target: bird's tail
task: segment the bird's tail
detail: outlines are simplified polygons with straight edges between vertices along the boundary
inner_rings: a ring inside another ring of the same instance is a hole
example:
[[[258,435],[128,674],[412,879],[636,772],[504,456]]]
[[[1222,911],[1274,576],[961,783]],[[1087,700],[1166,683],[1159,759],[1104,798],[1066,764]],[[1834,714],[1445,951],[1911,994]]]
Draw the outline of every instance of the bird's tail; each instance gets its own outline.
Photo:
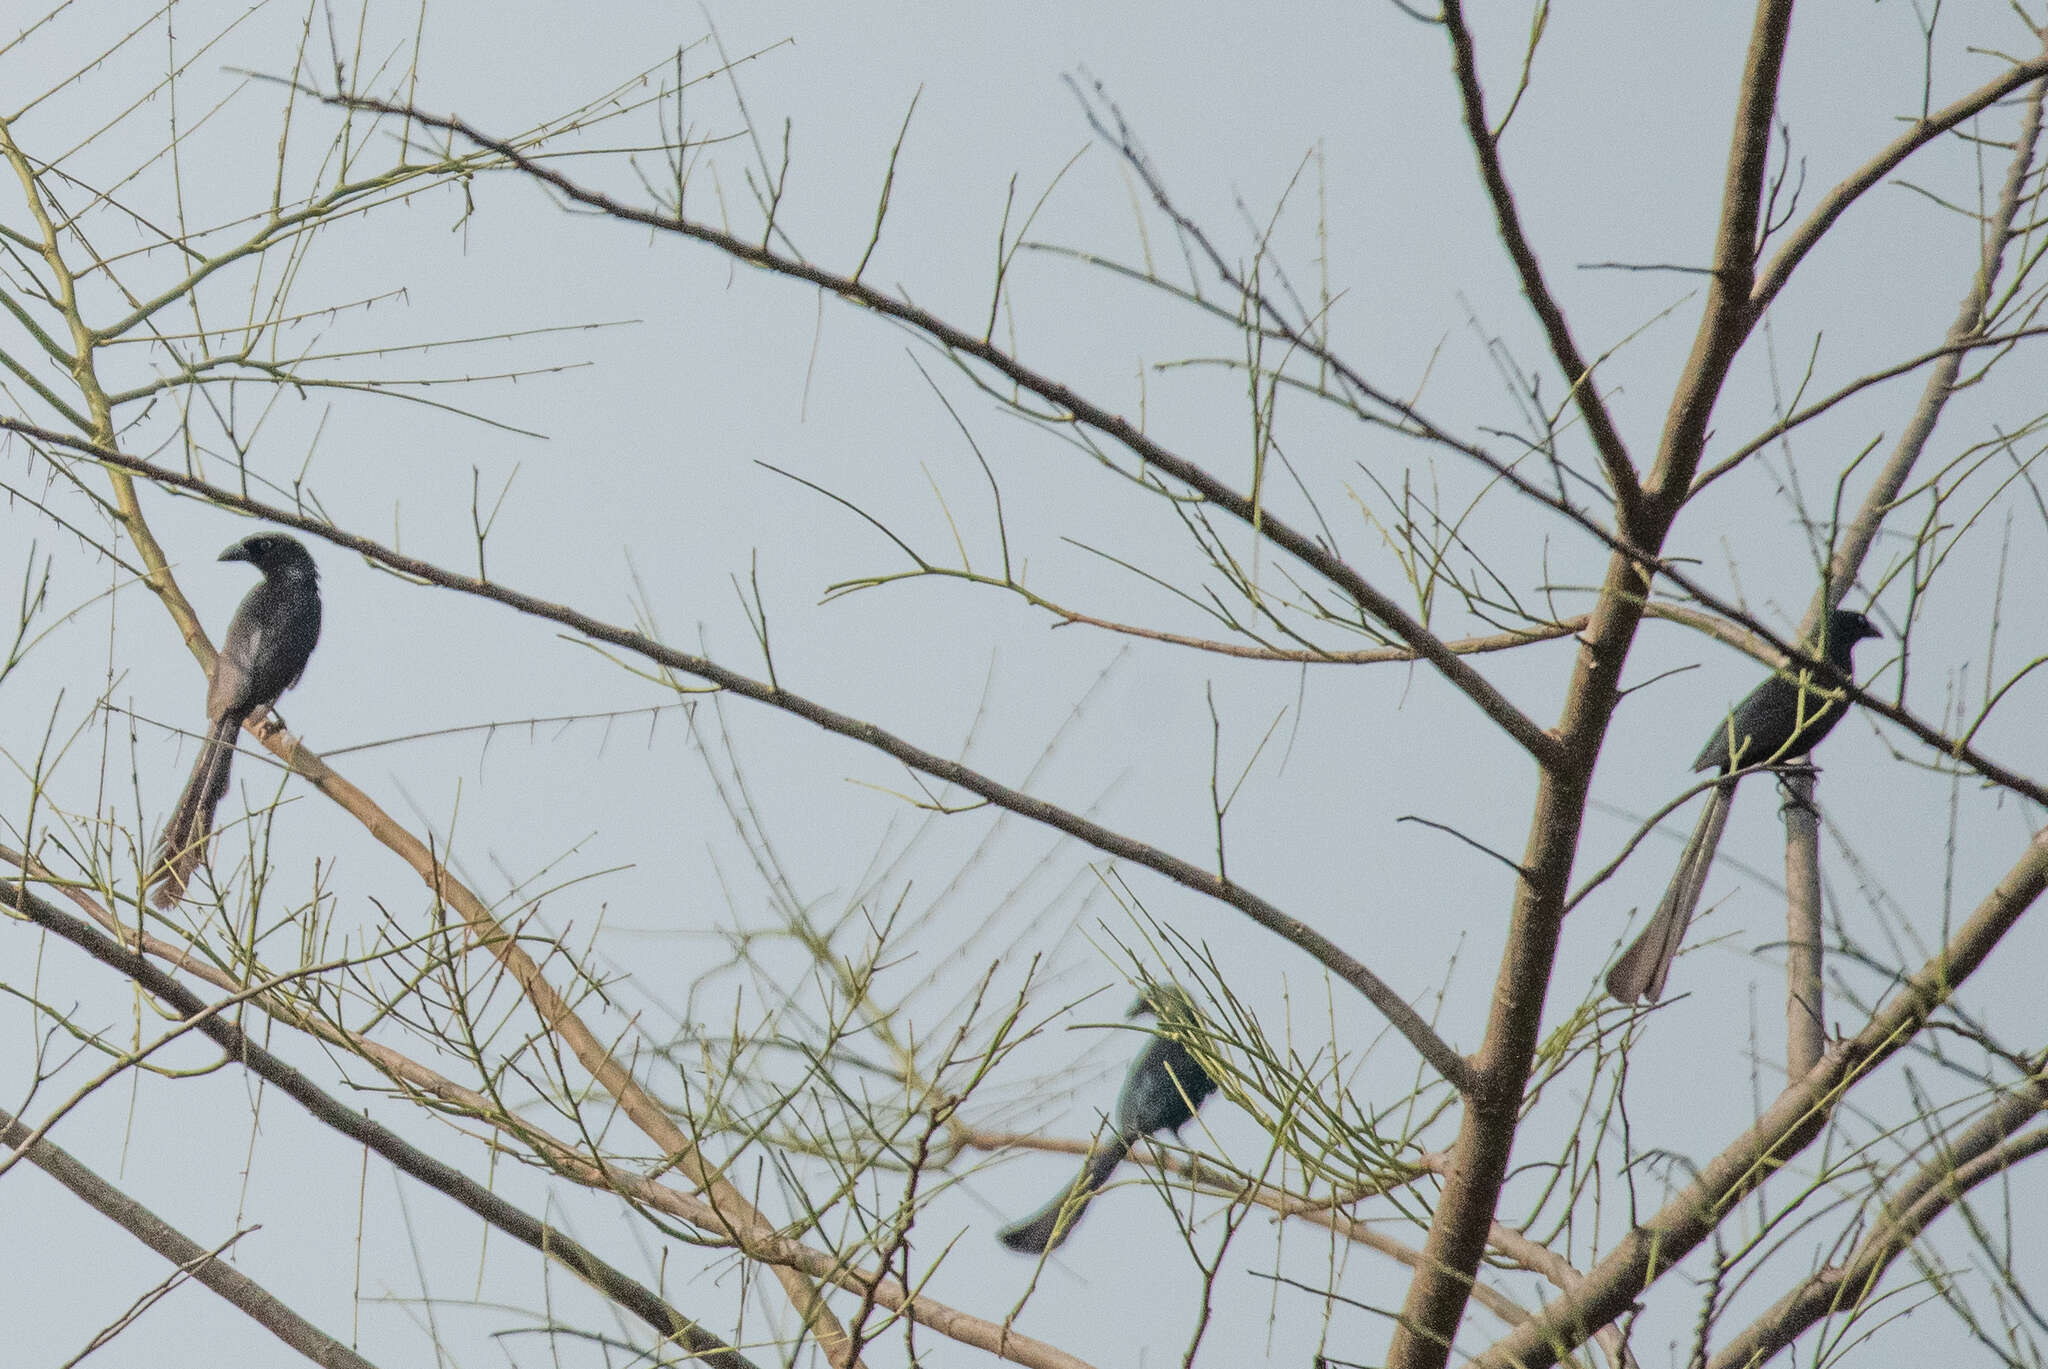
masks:
[[[1659,1000],[1671,966],[1698,903],[1725,825],[1734,789],[1732,784],[1719,784],[1709,793],[1707,803],[1651,922],[1611,968],[1606,979],[1607,992],[1618,1001]]]
[[[1129,1152],[1131,1142],[1121,1137],[1106,1137],[1090,1155],[1076,1179],[1036,1214],[1002,1229],[997,1238],[1008,1248],[1023,1253],[1038,1255],[1057,1247],[1078,1223],[1088,1204]]]
[[[169,909],[181,899],[191,878],[204,856],[216,809],[226,792],[241,719],[228,715],[217,719],[198,757],[175,810],[163,829],[157,850],[158,868],[151,882],[155,887],[152,900],[158,908]]]

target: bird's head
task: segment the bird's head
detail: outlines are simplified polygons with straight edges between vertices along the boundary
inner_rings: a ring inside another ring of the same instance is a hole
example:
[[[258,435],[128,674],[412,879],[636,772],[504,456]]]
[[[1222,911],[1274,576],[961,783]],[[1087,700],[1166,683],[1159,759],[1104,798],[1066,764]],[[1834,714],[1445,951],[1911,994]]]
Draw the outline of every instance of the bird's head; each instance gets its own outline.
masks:
[[[1844,657],[1856,643],[1866,639],[1883,637],[1881,631],[1861,612],[1838,608],[1830,611],[1826,631],[1826,648],[1829,654],[1839,653]]]
[[[1840,646],[1852,646],[1866,637],[1882,637],[1877,625],[1852,609],[1835,609],[1827,618],[1827,636],[1830,641],[1839,641]]]
[[[1147,981],[1140,986],[1139,997],[1126,1015],[1132,1019],[1148,1015],[1157,1017],[1164,1021],[1176,1019],[1191,1020],[1197,1015],[1193,1001],[1184,989],[1172,983]]]
[[[252,535],[226,548],[218,558],[221,562],[244,561],[253,565],[267,576],[281,572],[317,573],[317,567],[303,545],[293,537],[280,533],[266,532]]]

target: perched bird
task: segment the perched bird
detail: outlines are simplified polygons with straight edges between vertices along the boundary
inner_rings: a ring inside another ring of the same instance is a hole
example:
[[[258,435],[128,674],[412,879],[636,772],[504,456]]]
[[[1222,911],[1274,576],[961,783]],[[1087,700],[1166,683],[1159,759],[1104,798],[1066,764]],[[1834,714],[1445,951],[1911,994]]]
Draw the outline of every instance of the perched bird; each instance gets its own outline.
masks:
[[[1130,1067],[1117,1102],[1112,1129],[1092,1149],[1077,1178],[1034,1215],[1000,1230],[997,1238],[1010,1249],[1029,1254],[1042,1254],[1058,1246],[1078,1223],[1087,1206],[1139,1139],[1154,1132],[1172,1130],[1176,1135],[1218,1085],[1183,1043],[1167,1033],[1177,1029],[1184,1033],[1196,1023],[1196,1009],[1186,992],[1173,984],[1148,985],[1128,1016],[1157,1015],[1163,1028],[1148,1039]]]
[[[207,696],[208,732],[188,781],[159,841],[153,900],[160,909],[178,903],[205,852],[217,805],[225,794],[239,730],[249,718],[271,707],[284,691],[296,684],[318,639],[321,621],[317,566],[300,541],[280,533],[258,533],[225,549],[218,560],[250,562],[264,577],[243,599],[232,619],[217,656]]]
[[[1846,712],[1847,701],[1842,692],[1795,665],[1777,671],[1749,694],[1724,719],[1694,762],[1694,771],[1716,770],[1727,777],[1709,793],[1707,803],[1651,922],[1608,972],[1605,985],[1610,996],[1625,1002],[1659,998],[1690,919],[1699,901],[1742,769],[1792,760],[1810,753]],[[1828,613],[1819,656],[1845,677],[1852,673],[1852,650],[1859,641],[1882,635],[1862,613],[1837,608]]]

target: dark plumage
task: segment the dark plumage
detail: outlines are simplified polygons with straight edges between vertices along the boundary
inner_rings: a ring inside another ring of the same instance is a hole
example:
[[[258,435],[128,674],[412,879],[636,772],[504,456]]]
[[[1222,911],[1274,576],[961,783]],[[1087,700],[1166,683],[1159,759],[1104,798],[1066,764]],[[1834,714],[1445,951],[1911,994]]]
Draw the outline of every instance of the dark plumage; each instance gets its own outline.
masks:
[[[1148,1040],[1131,1065],[1118,1099],[1112,1127],[1091,1152],[1077,1177],[1036,1214],[1002,1229],[997,1238],[1011,1250],[1039,1255],[1058,1246],[1078,1223],[1090,1202],[1138,1140],[1151,1133],[1170,1130],[1177,1135],[1217,1085],[1185,1045],[1166,1033],[1172,1030],[1186,1031],[1195,1025],[1195,1010],[1185,991],[1171,985],[1150,985],[1130,1016],[1152,1013],[1160,1017],[1162,1029]]]
[[[186,786],[160,838],[153,901],[162,909],[178,902],[205,853],[216,807],[226,792],[238,732],[249,718],[268,708],[298,680],[319,637],[321,618],[317,566],[296,539],[280,533],[259,533],[223,550],[220,561],[249,561],[264,577],[243,599],[221,643],[207,695],[208,732]]]
[[[1716,770],[1727,776],[1754,766],[1781,763],[1810,753],[1847,711],[1847,698],[1807,670],[1789,666],[1772,674],[1737,705],[1714,732],[1694,762],[1694,771]],[[1621,1001],[1658,1000],[1701,892],[1726,820],[1738,776],[1715,787],[1657,910],[1647,927],[1610,970],[1605,983],[1609,994]],[[1852,650],[1859,641],[1881,635],[1862,613],[1835,608],[1827,618],[1820,657],[1846,677],[1852,673]]]

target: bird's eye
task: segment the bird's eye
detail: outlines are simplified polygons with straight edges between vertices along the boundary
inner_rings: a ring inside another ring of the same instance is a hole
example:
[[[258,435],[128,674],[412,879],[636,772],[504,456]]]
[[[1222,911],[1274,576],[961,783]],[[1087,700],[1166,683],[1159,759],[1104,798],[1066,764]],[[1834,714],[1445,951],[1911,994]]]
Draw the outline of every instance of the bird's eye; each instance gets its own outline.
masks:
[[[259,556],[268,554],[271,549],[269,538],[259,538],[251,539],[248,545],[251,552]]]

